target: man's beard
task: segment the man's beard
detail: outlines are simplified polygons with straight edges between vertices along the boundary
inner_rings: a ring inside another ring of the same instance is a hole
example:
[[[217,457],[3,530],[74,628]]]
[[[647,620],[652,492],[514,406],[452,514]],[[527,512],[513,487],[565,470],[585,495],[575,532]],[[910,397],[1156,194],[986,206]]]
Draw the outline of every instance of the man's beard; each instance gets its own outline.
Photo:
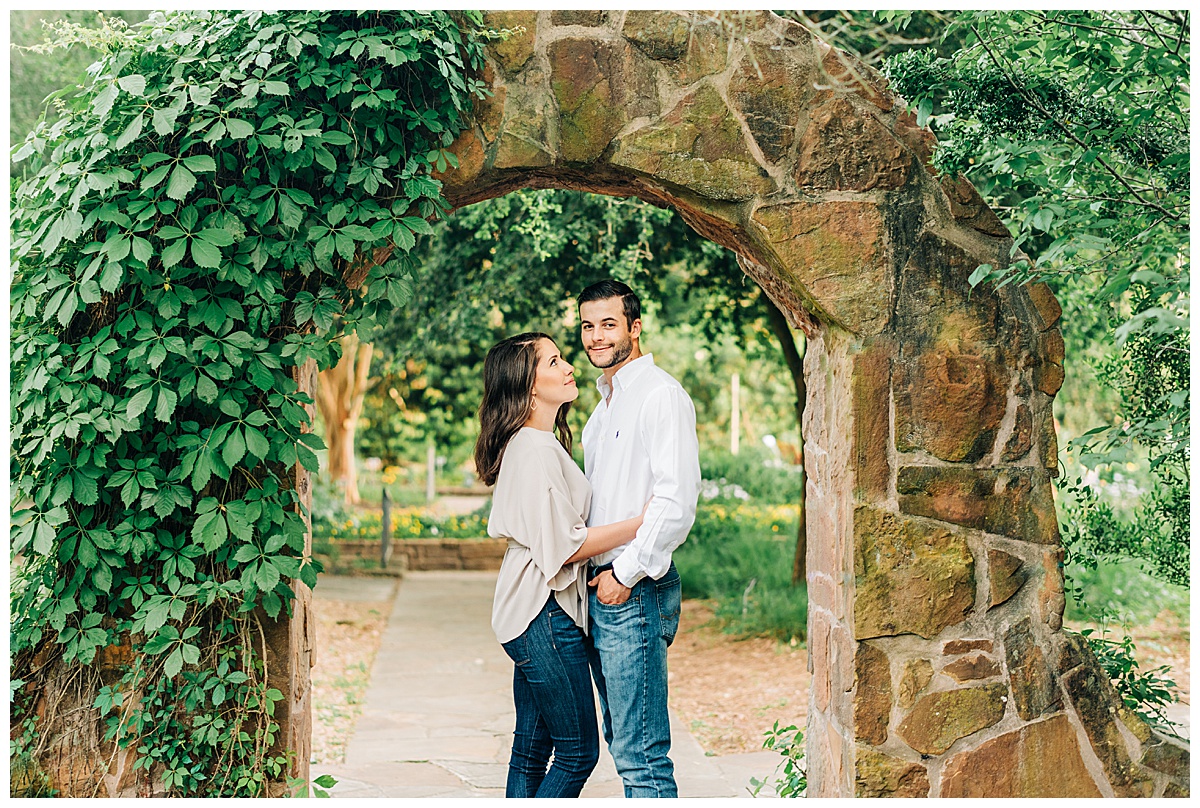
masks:
[[[612,347],[611,354],[607,363],[601,364],[594,359],[591,352],[588,352],[589,361],[596,367],[600,369],[605,369],[624,362],[632,352],[632,339],[629,336],[622,341],[615,343]]]

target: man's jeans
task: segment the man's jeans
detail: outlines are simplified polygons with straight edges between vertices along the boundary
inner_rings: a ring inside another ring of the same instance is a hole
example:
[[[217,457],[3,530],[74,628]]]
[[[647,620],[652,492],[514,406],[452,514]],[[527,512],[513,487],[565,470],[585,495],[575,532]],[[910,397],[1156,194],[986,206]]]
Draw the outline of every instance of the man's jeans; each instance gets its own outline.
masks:
[[[624,785],[625,797],[677,797],[672,761],[668,757],[671,742],[667,705],[667,649],[677,632],[681,605],[680,579],[673,562],[665,575],[657,581],[647,577],[635,585],[627,602],[614,606],[600,603],[594,588],[590,590],[590,629],[589,658],[603,713],[603,732]]]
[[[505,796],[512,798],[539,797],[577,797],[599,759],[599,744],[593,694],[589,677],[584,633],[561,608],[551,594],[543,610],[519,637],[502,645],[515,664],[513,689],[516,712],[516,722]],[[553,764],[546,770],[553,751]]]

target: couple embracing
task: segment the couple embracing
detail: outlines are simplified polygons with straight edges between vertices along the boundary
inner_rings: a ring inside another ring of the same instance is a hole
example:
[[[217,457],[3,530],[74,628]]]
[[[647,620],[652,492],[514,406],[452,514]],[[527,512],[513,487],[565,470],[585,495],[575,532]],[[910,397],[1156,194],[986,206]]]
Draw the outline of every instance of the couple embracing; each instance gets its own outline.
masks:
[[[578,298],[582,342],[592,364],[604,372],[596,382],[602,397],[582,432],[586,474],[570,458],[572,436],[565,415],[578,394],[573,368],[546,334],[517,334],[495,345],[485,358],[481,430],[474,457],[481,479],[495,486],[488,534],[509,540],[496,587],[492,621],[496,635],[514,664],[515,729],[506,788],[506,797],[577,797],[598,760],[599,744],[592,686],[594,680],[603,715],[603,731],[628,797],[676,797],[667,707],[667,650],[679,626],[680,580],[670,556],[686,537],[694,520],[700,475],[693,403],[679,383],[640,352],[640,301],[626,284],[604,280],[585,289]]]

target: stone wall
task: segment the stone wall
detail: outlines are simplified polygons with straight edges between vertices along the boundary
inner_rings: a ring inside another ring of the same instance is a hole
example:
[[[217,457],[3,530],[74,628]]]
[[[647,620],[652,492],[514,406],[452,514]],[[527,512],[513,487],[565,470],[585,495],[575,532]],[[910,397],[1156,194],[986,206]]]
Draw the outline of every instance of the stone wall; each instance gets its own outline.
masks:
[[[507,546],[506,540],[489,538],[469,539],[441,539],[427,538],[392,540],[389,568],[397,571],[414,570],[468,570],[499,571]],[[333,546],[340,560],[351,558],[368,560],[378,565],[381,547],[379,540],[337,541]]]
[[[442,176],[450,203],[459,207],[521,188],[566,188],[638,198],[675,209],[698,233],[737,252],[743,267],[808,338],[805,461],[808,472],[811,701],[808,730],[809,792],[815,796],[1151,796],[1188,794],[1188,745],[1154,733],[1123,706],[1084,644],[1062,630],[1062,558],[1050,480],[1058,473],[1051,405],[1064,376],[1060,308],[1046,285],[971,290],[967,278],[979,264],[1009,261],[1010,235],[966,179],[937,177],[929,162],[935,141],[875,72],[768,12],[607,11],[491,12],[488,21],[516,33],[491,47],[485,78],[493,92],[453,147],[461,166]]]

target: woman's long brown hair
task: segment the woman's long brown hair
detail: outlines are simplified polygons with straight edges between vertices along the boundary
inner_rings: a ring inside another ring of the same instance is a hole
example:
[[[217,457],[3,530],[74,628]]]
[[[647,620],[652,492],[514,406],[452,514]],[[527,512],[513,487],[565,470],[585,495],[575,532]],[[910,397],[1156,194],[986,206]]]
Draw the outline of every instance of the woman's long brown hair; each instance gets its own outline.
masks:
[[[538,363],[537,342],[542,339],[553,341],[548,335],[538,332],[527,332],[506,339],[493,346],[486,355],[483,372],[484,393],[479,410],[481,429],[475,448],[474,458],[478,476],[487,485],[495,485],[506,445],[526,422],[532,410],[532,397]],[[573,438],[567,419],[570,401],[560,406],[555,419],[555,432],[560,443],[570,453]]]

